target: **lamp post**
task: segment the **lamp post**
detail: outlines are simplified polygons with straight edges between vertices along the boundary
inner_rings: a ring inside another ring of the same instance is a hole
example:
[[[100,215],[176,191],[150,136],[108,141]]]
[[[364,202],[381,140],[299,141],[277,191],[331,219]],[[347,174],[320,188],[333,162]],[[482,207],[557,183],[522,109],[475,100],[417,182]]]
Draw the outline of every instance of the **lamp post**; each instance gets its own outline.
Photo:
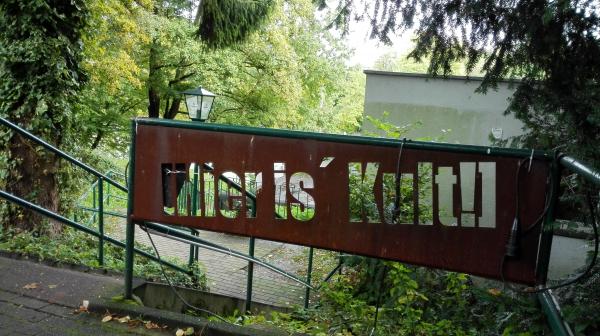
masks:
[[[200,86],[200,87],[181,92],[184,96],[189,117],[194,121],[204,122],[208,119],[209,115],[212,110],[212,106],[215,98],[215,94],[205,89]],[[195,216],[198,210],[198,204],[197,200],[198,194],[198,189],[197,189],[200,170],[198,164],[194,164],[192,170],[193,168],[192,198],[191,202],[192,206],[191,213]],[[198,257],[198,246],[190,245],[188,265],[190,271],[194,261],[197,261]],[[192,229],[192,235],[198,235],[197,231]],[[163,186],[164,190],[168,191],[168,187]],[[181,188],[178,184],[178,195]]]
[[[185,101],[189,116],[193,121],[198,121],[203,122],[207,120],[212,109],[213,103],[215,98],[215,94],[201,87],[196,88],[188,90],[181,92],[185,97]]]

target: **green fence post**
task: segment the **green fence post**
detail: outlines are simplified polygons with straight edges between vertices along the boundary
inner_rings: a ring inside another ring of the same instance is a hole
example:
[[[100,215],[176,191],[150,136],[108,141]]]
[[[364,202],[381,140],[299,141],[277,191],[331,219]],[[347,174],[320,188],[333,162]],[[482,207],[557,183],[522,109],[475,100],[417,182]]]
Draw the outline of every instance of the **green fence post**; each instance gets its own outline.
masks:
[[[193,171],[192,188],[191,203],[191,212],[192,216],[196,216],[198,211],[198,178],[199,168],[198,164],[194,164]],[[190,243],[189,252],[188,267],[191,269],[193,262],[197,259],[197,255],[198,247]],[[192,235],[197,236],[198,234],[197,230],[193,229],[190,229]]]
[[[308,263],[307,274],[307,278],[306,282],[310,285],[311,284],[311,280],[313,263],[313,255],[314,251],[313,247],[309,247]],[[310,289],[310,287],[306,287],[305,291],[304,308],[307,309],[309,305]]]
[[[254,263],[251,261],[248,262],[247,286],[246,296],[245,309],[246,312],[250,312],[251,310],[252,291],[253,279],[253,269]],[[251,237],[249,241],[249,255],[254,258],[255,242],[255,238]]]
[[[92,208],[96,210],[98,210],[97,205],[97,198],[96,194],[97,190],[97,182],[93,185],[92,192]],[[96,219],[97,213],[93,211],[92,215],[92,219],[89,225],[92,225],[90,224],[96,221]]]
[[[98,230],[100,235],[99,238],[98,255],[99,265],[102,266],[104,265],[104,210],[104,206],[103,202],[104,198],[103,185],[104,181],[102,177],[98,177],[98,197],[99,201],[98,206],[99,215],[98,220]]]
[[[109,182],[107,185],[107,190],[106,195],[107,193],[106,199],[107,205],[110,206],[111,189],[111,185]],[[108,176],[106,177],[112,178],[112,171],[110,171],[106,174]]]
[[[551,197],[548,206],[548,210],[543,221],[538,260],[538,264],[536,268],[536,276],[538,284],[546,284],[548,269],[549,264],[555,218],[555,208],[557,204],[560,190],[561,174],[561,166],[555,158],[550,167],[550,174],[552,191],[550,191]]]
[[[136,130],[137,124],[137,120],[133,120],[131,124],[131,139],[129,169],[127,176],[128,185],[129,189],[127,194],[128,198],[127,222],[126,226],[125,257],[125,271],[124,273],[125,291],[124,295],[126,299],[132,299],[133,295],[133,278],[134,256],[134,246],[135,224],[132,219],[134,197],[133,193],[134,187],[135,153]]]

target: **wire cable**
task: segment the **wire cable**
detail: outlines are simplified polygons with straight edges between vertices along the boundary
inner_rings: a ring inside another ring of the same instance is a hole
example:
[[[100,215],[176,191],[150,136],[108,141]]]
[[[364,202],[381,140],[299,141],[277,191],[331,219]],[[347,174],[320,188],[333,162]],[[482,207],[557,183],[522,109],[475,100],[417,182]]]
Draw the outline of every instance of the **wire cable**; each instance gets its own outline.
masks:
[[[384,267],[380,281],[380,284],[378,290],[378,295],[377,299],[376,308],[373,325],[370,335],[371,336],[375,334],[377,328],[379,311],[380,309],[380,304],[382,291],[387,273],[387,266],[384,261],[383,263],[383,267]]]
[[[192,305],[183,298],[177,291],[173,285],[170,279],[167,275],[165,271],[164,267],[160,261],[159,264],[163,276],[167,282],[169,286],[175,295],[188,307],[194,310],[202,312],[212,316],[228,324],[235,325],[221,316],[215,313],[208,310],[197,307]],[[158,260],[162,261],[158,250],[150,234],[148,229],[144,223],[142,223]]]
[[[544,218],[549,210],[551,201],[555,196],[555,192],[556,186],[554,184],[558,182],[549,174],[549,182],[547,182],[547,186],[549,184],[550,193],[549,195],[546,188],[546,192],[545,205],[544,209],[537,219],[535,220],[533,224],[526,228],[522,231],[522,235],[525,235],[529,233],[536,227],[541,224]],[[554,161],[557,163],[564,154],[559,152],[555,150],[554,153]]]
[[[531,293],[536,293],[548,290],[551,290],[567,286],[577,282],[581,280],[585,277],[591,272],[597,261],[598,254],[599,250],[600,240],[593,203],[589,189],[586,194],[586,201],[588,208],[590,212],[590,217],[592,228],[594,232],[594,237],[595,242],[594,251],[591,262],[588,265],[585,270],[578,275],[574,278],[565,281],[553,286],[548,286],[539,288],[535,288],[531,287],[524,289],[524,292]]]
[[[534,222],[523,230],[521,229],[520,214],[521,175],[522,169],[528,163],[527,175],[531,172],[531,167],[533,160],[533,150],[532,155],[518,162],[515,177],[515,212],[513,225],[507,246],[507,251],[502,257],[500,265],[500,277],[504,287],[506,286],[505,271],[506,263],[509,258],[518,258],[520,239],[527,234],[533,231],[544,219],[549,209],[552,197],[554,197],[553,189],[554,187],[554,179],[550,174],[547,181],[546,186],[544,206],[543,210]],[[550,180],[550,189],[552,194],[548,196],[548,179]],[[558,153],[555,151],[555,157],[558,157]]]

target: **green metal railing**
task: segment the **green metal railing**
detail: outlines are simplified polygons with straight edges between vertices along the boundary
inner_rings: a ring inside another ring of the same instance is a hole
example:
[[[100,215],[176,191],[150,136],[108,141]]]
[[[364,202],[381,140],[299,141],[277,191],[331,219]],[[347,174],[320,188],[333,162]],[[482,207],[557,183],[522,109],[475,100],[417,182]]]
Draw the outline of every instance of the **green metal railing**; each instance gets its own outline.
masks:
[[[548,320],[548,323],[551,328],[554,335],[561,336],[571,336],[573,333],[569,325],[564,319],[558,301],[550,289],[545,290],[541,287],[541,291],[537,293],[537,297]],[[600,172],[597,171],[587,166],[583,163],[569,156],[563,155],[556,157],[553,164],[553,174],[556,178],[560,177],[563,170],[567,170],[577,174],[585,181],[594,185],[600,188]],[[551,201],[545,220],[544,231],[542,239],[549,239],[551,244],[552,235],[551,234],[554,227],[555,216],[554,209],[557,201],[559,184],[555,182],[553,195],[555,195]],[[590,209],[590,211],[595,211],[595,209]],[[543,271],[547,271],[547,266]]]
[[[8,201],[33,211],[45,217],[50,218],[68,226],[94,236],[98,238],[98,257],[101,265],[103,264],[104,246],[105,241],[122,248],[126,247],[124,243],[115,239],[105,235],[103,226],[105,213],[103,206],[103,201],[99,201],[97,212],[99,223],[99,231],[94,230],[89,227],[55,213],[4,191],[0,189],[0,197]],[[124,192],[128,192],[127,188],[116,181],[112,178],[101,173],[95,169],[48,143],[26,130],[4,118],[0,118],[0,123],[37,144],[61,158],[91,174],[96,178],[94,185],[98,188],[99,200],[104,200],[104,194],[103,186],[105,182]],[[137,248],[133,248],[130,253],[136,253],[178,271],[189,274],[189,270],[183,268],[177,265],[161,260],[150,254]],[[96,194],[94,193],[94,199]]]

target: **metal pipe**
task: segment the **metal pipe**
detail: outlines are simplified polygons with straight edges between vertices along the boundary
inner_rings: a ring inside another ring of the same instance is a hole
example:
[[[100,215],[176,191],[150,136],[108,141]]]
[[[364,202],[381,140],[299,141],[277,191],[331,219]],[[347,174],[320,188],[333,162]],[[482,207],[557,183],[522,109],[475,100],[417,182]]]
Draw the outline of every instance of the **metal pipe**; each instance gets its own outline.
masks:
[[[587,180],[596,184],[596,185],[600,185],[600,172],[599,172],[579,161],[574,158],[567,156],[562,156],[559,161],[565,167],[577,173],[582,176]]]
[[[125,201],[129,199],[126,197],[121,196],[117,195],[111,195],[112,198],[120,199],[121,200],[125,200]]]
[[[104,265],[104,195],[103,186],[104,182],[102,177],[98,177],[98,197],[99,201],[98,206],[99,213],[98,220],[99,242],[98,251],[98,255],[99,265],[102,266]]]
[[[78,198],[77,203],[79,203],[83,201],[89,195],[90,191],[92,191],[95,187],[97,183],[97,178],[88,189]]]
[[[215,244],[208,244],[201,239],[182,232],[157,223],[146,222],[144,224],[151,233],[156,234],[171,239],[186,243],[187,244],[191,244],[217,252],[225,254],[248,261],[251,261],[272,271],[310,288],[314,290],[313,286],[308,284],[304,281],[289,273],[278,268],[277,267],[245,254],[237,251],[221,247]]]
[[[330,142],[380,146],[398,148],[404,140],[371,137],[353,136],[284,130],[264,128],[235,126],[210,123],[194,123],[172,120],[167,120],[152,118],[138,118],[136,120],[139,125],[151,125],[189,129],[223,132],[287,138],[296,139],[309,139]],[[483,146],[453,144],[416,141],[409,140],[405,142],[404,148],[408,149],[425,150],[431,150],[458,153],[478,154],[490,156],[497,156],[527,158],[531,157],[532,151],[527,149],[506,148]],[[548,152],[539,150],[533,151],[533,158],[544,160],[552,160],[552,154]]]
[[[192,187],[191,208],[191,215],[196,216],[198,212],[198,196],[199,168],[198,164],[194,164],[193,171]],[[190,244],[189,249],[189,253],[188,266],[190,270],[194,262],[197,248],[196,246]],[[191,228],[190,231],[195,237],[197,235],[197,231]]]
[[[568,324],[564,320],[558,303],[554,297],[551,290],[547,290],[537,294],[538,299],[542,307],[542,309],[548,318],[548,322],[554,335],[561,336],[572,336],[574,335]]]
[[[119,213],[111,211],[105,210],[104,209],[104,214],[107,215],[108,215],[121,218],[126,218],[128,217],[124,214]],[[95,212],[99,212],[99,210],[97,209],[81,206],[78,206],[79,209],[86,211]]]
[[[313,263],[313,257],[314,251],[313,247],[309,247],[308,261],[307,274],[307,278],[306,282],[310,285],[311,284],[311,280]],[[307,309],[309,305],[310,292],[310,288],[306,286],[305,290],[304,307],[306,309]]]
[[[254,265],[253,261],[248,261],[248,266],[246,291],[245,312],[251,312],[252,295],[253,285],[253,273]],[[249,256],[254,259],[255,245],[255,238],[251,237],[249,240]]]
[[[121,185],[117,182],[112,179],[108,178],[101,173],[77,159],[64,152],[43,140],[35,135],[15,124],[11,122],[4,118],[0,117],[0,124],[2,124],[17,132],[23,136],[31,140],[47,149],[60,157],[69,161],[73,164],[98,177],[102,177],[109,183],[110,183],[123,191],[127,192],[127,188]]]
[[[135,223],[133,222],[132,217],[134,208],[133,191],[128,193],[127,216],[126,230],[125,255],[124,287],[125,291],[124,296],[127,299],[132,299],[133,295],[133,278],[134,256]],[[134,187],[135,153],[135,145],[137,124],[135,120],[131,124],[131,131],[130,160],[130,164],[128,178],[128,186],[134,191]]]
[[[323,280],[323,282],[328,282],[331,278],[340,268],[342,264],[341,263],[341,262],[337,264]]]
[[[100,235],[97,231],[73,221],[67,218],[41,207],[4,191],[0,189],[0,197],[8,201],[33,211],[41,215],[57,221],[98,238]],[[134,252],[151,260],[162,263],[164,265],[184,273],[189,274],[189,272],[185,269],[172,263],[160,260],[154,256],[142,250],[134,249]],[[122,248],[126,246],[124,243],[106,235],[104,239],[108,242]]]
[[[107,205],[110,206],[111,188],[111,184],[107,184],[107,188],[106,197]],[[112,176],[112,170],[109,170],[106,174],[107,177],[111,178]]]
[[[561,171],[561,166],[558,160],[555,160],[550,167],[550,177],[552,180],[550,193],[551,197],[549,201],[548,208],[542,226],[542,230],[536,267],[536,282],[539,284],[544,284],[546,283],[553,237],[553,232],[555,217],[555,208],[558,201]]]
[[[92,189],[92,206],[94,209],[98,209],[97,206],[97,198],[96,194],[97,190],[98,183],[97,185],[98,179]],[[96,221],[97,213],[99,212],[96,212],[92,213],[92,218],[91,223],[93,223]]]

